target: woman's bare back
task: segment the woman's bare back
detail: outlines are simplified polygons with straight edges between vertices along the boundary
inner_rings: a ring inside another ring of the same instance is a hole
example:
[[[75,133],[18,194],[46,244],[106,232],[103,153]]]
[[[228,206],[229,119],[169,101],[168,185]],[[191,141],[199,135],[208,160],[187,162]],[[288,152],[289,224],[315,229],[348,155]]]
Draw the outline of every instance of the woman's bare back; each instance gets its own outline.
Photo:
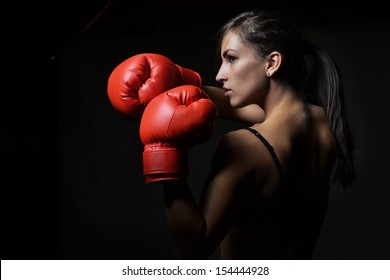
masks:
[[[320,231],[326,211],[329,187],[329,179],[334,158],[333,150],[333,138],[328,126],[326,117],[322,108],[305,103],[296,103],[289,105],[289,110],[279,111],[286,112],[253,127],[261,135],[265,138],[274,149],[277,159],[273,159],[271,153],[262,142],[249,131],[245,129],[232,132],[242,144],[242,148],[249,163],[254,166],[254,172],[250,179],[240,187],[243,188],[239,211],[231,228],[221,244],[221,259],[310,259]],[[280,161],[283,171],[279,173],[276,161]]]

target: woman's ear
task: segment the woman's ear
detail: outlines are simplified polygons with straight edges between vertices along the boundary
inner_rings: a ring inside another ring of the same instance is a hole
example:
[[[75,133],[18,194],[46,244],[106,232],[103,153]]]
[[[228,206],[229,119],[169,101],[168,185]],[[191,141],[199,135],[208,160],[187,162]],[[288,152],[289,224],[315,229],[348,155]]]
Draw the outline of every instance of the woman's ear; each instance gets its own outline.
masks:
[[[266,71],[267,77],[271,77],[275,72],[277,72],[282,62],[282,58],[281,53],[277,51],[274,51],[267,56],[268,61]]]

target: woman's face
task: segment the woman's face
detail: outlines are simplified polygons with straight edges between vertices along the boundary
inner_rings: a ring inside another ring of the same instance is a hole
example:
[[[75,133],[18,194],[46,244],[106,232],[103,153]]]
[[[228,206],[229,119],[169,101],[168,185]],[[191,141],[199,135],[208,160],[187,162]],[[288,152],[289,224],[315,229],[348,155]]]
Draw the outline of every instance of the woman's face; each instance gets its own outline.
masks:
[[[231,107],[242,107],[254,103],[259,104],[264,93],[268,86],[268,80],[265,71],[266,69],[265,60],[261,58],[255,53],[255,48],[251,45],[243,45],[235,33],[229,32],[223,39],[221,46],[221,53],[222,63],[216,77],[217,81],[223,84],[223,88],[225,89],[225,94],[230,100]]]

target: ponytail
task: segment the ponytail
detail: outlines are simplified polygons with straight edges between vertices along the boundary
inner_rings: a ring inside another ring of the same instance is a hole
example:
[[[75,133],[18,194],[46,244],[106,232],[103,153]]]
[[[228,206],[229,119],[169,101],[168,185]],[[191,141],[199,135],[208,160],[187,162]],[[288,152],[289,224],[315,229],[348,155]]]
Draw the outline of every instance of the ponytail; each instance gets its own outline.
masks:
[[[345,187],[353,184],[356,180],[356,172],[353,159],[355,147],[351,130],[348,123],[344,100],[344,87],[341,76],[340,70],[334,62],[327,52],[313,44],[311,44],[309,49],[313,56],[313,61],[311,70],[304,86],[304,91],[305,95],[310,101],[323,107],[327,115],[330,127],[336,142],[336,165],[334,171],[334,181],[340,183]]]

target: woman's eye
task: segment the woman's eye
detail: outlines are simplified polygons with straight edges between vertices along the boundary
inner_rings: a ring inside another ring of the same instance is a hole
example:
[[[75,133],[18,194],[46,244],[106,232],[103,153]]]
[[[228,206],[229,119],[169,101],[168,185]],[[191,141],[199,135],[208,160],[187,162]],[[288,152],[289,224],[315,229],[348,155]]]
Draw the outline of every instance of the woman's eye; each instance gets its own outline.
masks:
[[[233,56],[228,56],[228,60],[232,63],[234,63],[237,58]]]

